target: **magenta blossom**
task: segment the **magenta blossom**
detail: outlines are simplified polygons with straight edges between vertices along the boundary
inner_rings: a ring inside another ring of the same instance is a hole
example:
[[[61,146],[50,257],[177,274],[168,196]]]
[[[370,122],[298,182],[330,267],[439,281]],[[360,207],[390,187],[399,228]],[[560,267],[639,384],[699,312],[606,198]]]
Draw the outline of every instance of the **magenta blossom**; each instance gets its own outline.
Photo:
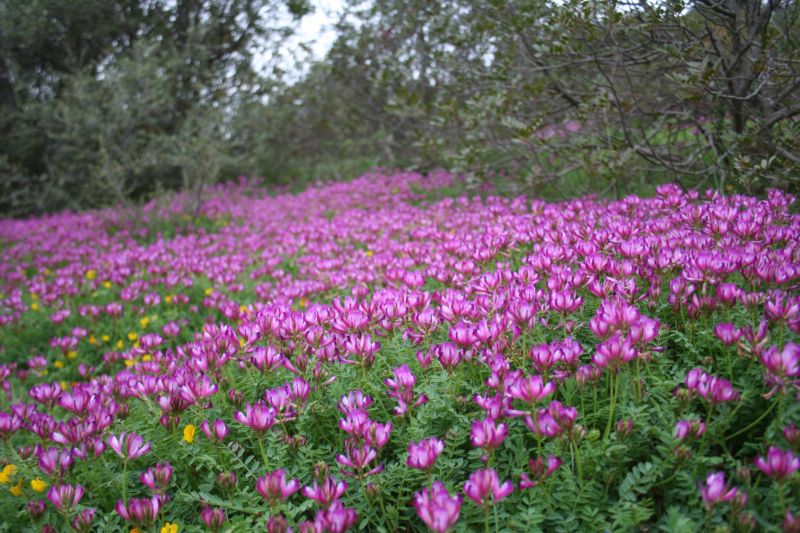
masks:
[[[71,453],[66,449],[59,451],[56,447],[52,447],[41,451],[38,458],[38,465],[43,472],[49,475],[54,475],[58,477],[62,476],[69,468],[73,463],[74,459]]]
[[[685,440],[687,437],[691,439],[696,439],[702,436],[705,432],[706,428],[706,424],[700,420],[680,420],[676,423],[675,430],[675,438],[681,441]]]
[[[80,485],[74,485],[63,484],[52,486],[47,493],[47,498],[60,512],[69,513],[74,507],[78,505],[84,494],[84,488]]]
[[[379,465],[373,468],[369,469],[370,463],[377,459],[377,452],[371,447],[366,445],[362,446],[348,445],[345,454],[340,454],[336,456],[336,462],[342,466],[341,471],[345,476],[361,478],[364,476],[375,475],[383,470],[383,465]]]
[[[529,404],[534,404],[542,400],[551,394],[555,390],[555,386],[552,382],[545,384],[541,376],[529,376],[515,381],[508,389],[508,394],[512,397],[520,400]]]
[[[344,533],[358,522],[358,513],[353,509],[347,508],[339,501],[334,501],[330,506],[317,512],[313,524],[314,531],[320,531],[334,533]]]
[[[726,484],[724,472],[713,472],[707,476],[705,484],[699,485],[702,500],[707,508],[711,508],[717,503],[730,501],[734,499],[738,492],[737,488],[731,488]]]
[[[218,419],[211,423],[207,420],[205,420],[200,424],[200,428],[209,440],[215,443],[222,442],[230,431],[224,420]]]
[[[490,503],[499,501],[505,498],[513,492],[514,486],[511,481],[506,481],[501,484],[497,473],[494,469],[481,469],[472,473],[464,486],[464,493],[479,506],[483,506]]]
[[[143,438],[135,433],[130,433],[122,432],[119,436],[111,435],[108,439],[108,445],[114,452],[126,461],[140,457],[148,453],[151,447],[151,443],[144,443]]]
[[[278,502],[286,501],[289,497],[300,489],[300,484],[297,479],[287,480],[285,469],[279,469],[275,471],[258,478],[256,485],[256,489],[259,493],[270,505],[274,505]]]
[[[563,459],[551,455],[547,455],[546,464],[542,457],[538,457],[529,461],[529,469],[533,479],[526,473],[523,472],[520,477],[519,489],[525,489],[532,488],[540,482],[551,475],[563,464]]]
[[[92,524],[95,517],[96,511],[94,508],[87,508],[78,513],[72,521],[71,524],[74,531],[78,533],[88,533],[92,528]]]
[[[321,507],[326,508],[339,499],[348,488],[348,484],[344,481],[340,481],[331,476],[325,476],[320,485],[316,480],[311,486],[304,487],[301,492],[306,497],[317,502]]]
[[[800,468],[800,459],[793,454],[791,450],[786,451],[771,445],[765,458],[760,456],[755,459],[755,465],[765,474],[778,480],[782,480],[794,473]]]
[[[244,412],[238,411],[234,417],[237,421],[244,425],[249,427],[257,433],[264,433],[276,424],[276,413],[275,409],[269,406],[261,400],[253,405],[248,403]]]
[[[127,504],[121,500],[117,501],[115,508],[116,512],[125,520],[144,527],[148,527],[154,523],[158,516],[162,505],[162,496],[154,495],[150,498],[132,498],[128,500]]]
[[[478,448],[485,448],[488,450],[496,449],[505,440],[508,435],[508,426],[504,423],[498,423],[491,419],[474,420],[471,426],[470,436],[472,446]]]
[[[444,442],[437,438],[432,437],[423,440],[418,443],[410,442],[408,450],[409,455],[406,462],[409,467],[421,470],[427,470],[431,468],[444,448]]]
[[[775,387],[777,390],[784,391],[787,386],[800,382],[800,345],[788,341],[781,351],[777,346],[771,346],[762,352],[760,356],[760,360],[764,366],[766,375],[765,379],[768,385]]]
[[[154,468],[152,467],[148,469],[140,475],[140,479],[141,483],[152,490],[156,494],[164,494],[169,484],[173,471],[173,469],[169,462],[162,464],[156,464]]]
[[[430,489],[425,488],[414,494],[413,503],[417,514],[430,529],[436,533],[444,533],[456,524],[459,516],[462,500],[460,495],[451,496],[441,481],[435,481]]]
[[[206,505],[201,512],[200,516],[207,528],[214,533],[221,531],[227,519],[227,517],[224,509],[218,508],[212,508]]]

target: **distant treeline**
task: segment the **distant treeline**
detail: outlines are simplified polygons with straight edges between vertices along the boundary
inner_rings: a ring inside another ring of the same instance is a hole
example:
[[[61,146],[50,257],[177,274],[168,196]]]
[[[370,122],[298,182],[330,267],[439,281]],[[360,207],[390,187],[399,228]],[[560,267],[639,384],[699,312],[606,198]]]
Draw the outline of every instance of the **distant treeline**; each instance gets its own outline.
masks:
[[[617,195],[645,191],[662,182],[758,193],[769,187],[793,188],[800,182],[800,6],[794,0],[610,1],[448,0],[350,0],[336,28],[338,38],[325,58],[307,66],[299,81],[274,62],[263,72],[254,71],[252,57],[275,57],[295,22],[315,8],[306,0],[0,0],[0,214],[10,216],[139,201],[179,189],[188,190],[199,203],[209,184],[244,174],[264,177],[266,182],[300,187],[312,179],[349,179],[371,166],[412,167],[423,171],[441,167],[463,174],[469,187],[492,183],[500,191],[561,198],[586,193]]]

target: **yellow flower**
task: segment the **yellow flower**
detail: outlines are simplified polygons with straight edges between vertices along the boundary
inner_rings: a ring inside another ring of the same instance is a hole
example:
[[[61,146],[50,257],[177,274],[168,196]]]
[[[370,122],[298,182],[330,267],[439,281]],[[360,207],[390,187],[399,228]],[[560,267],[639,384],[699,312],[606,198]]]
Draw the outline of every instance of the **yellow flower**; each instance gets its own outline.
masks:
[[[75,359],[77,356],[77,351],[68,351],[67,354],[66,354],[69,359]]]
[[[53,363],[55,367],[59,369],[64,367],[64,362],[60,360],[57,360]]]
[[[132,331],[128,333],[127,337],[131,342],[135,341],[138,337],[137,333]]]
[[[45,481],[37,477],[37,478],[31,480],[30,484],[33,490],[40,493],[46,489],[48,485]]]
[[[164,297],[164,301],[168,304],[172,302],[173,296],[171,295],[167,295]]]
[[[121,339],[117,341],[116,345],[117,349],[121,349],[124,347],[124,343]]]
[[[139,324],[140,322],[140,327],[144,329],[149,323],[150,319],[148,317],[144,317],[140,319]]]
[[[10,492],[15,496],[21,496],[22,494],[22,488],[24,480],[20,479],[17,484],[13,486],[10,488]]]
[[[299,302],[300,307],[304,308],[307,306],[308,302],[309,301],[305,298],[301,298]]]
[[[95,336],[94,335],[90,335],[88,342],[93,345],[96,344],[97,344],[97,340]]]
[[[110,336],[106,334],[101,336],[101,340],[106,343],[110,341]]]
[[[62,391],[66,391],[68,388],[68,383],[65,381],[61,381],[60,384]]]
[[[160,529],[161,533],[178,533],[179,529],[178,530],[178,525],[174,523],[166,522],[164,526]]]
[[[102,286],[106,289],[110,289],[112,285],[113,284],[109,281],[106,281],[102,283]]]
[[[144,362],[148,362],[152,360],[152,355],[150,354],[144,354],[141,359]]]
[[[33,311],[38,311],[39,309],[39,304],[35,302],[31,304],[30,309]]]
[[[85,276],[87,280],[93,280],[96,278],[97,274],[96,270],[92,269],[91,269],[86,272]]]
[[[124,363],[126,367],[130,367],[134,365],[136,363],[134,360],[126,359],[125,358]]]
[[[212,294],[213,290],[214,289],[210,287],[206,289],[205,290],[205,295],[208,296]]]
[[[17,473],[18,470],[15,464],[7,464],[0,472],[0,484],[8,484],[13,476]]]
[[[190,424],[184,427],[183,434],[183,440],[190,444],[192,443],[195,435],[196,429],[194,425]]]
[[[371,257],[375,254],[374,253],[372,250],[368,250],[365,252],[366,256]]]

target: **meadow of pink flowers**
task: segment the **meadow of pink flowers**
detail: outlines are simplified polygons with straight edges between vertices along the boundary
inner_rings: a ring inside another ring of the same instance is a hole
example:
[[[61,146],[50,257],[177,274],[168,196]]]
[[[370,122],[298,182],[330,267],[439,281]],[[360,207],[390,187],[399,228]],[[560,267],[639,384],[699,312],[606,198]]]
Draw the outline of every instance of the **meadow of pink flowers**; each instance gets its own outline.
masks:
[[[677,186],[661,186],[653,198],[628,197],[617,202],[585,198],[560,203],[496,197],[444,197],[436,192],[453,185],[450,174],[376,173],[345,183],[320,184],[298,195],[268,195],[247,181],[219,187],[194,217],[180,195],[170,203],[0,222],[0,450],[0,512],[7,531],[331,531],[360,530],[631,531],[800,531],[800,408],[797,400],[800,381],[800,221],[791,195],[775,191],[762,198],[681,191]]]

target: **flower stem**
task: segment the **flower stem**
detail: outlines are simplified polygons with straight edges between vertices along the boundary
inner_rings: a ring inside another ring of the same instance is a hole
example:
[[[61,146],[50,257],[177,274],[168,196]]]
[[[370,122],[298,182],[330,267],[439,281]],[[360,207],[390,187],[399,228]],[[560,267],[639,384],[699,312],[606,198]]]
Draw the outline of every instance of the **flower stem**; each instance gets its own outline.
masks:
[[[127,473],[128,459],[126,458],[123,464],[122,483],[121,491],[122,493],[122,498],[123,502],[127,507],[127,499],[126,495],[127,491],[126,489],[127,485]]]
[[[615,412],[616,406],[617,395],[619,388],[619,374],[614,374],[611,379],[611,400],[609,417],[607,423],[603,439],[607,439],[610,433]]]
[[[768,408],[757,419],[747,426],[738,431],[733,434],[726,437],[726,441],[748,431],[764,419],[772,410],[777,402],[772,402]]]
[[[264,449],[262,436],[258,436],[257,439],[258,444],[262,460],[263,465],[268,471],[269,469],[269,463]]]

